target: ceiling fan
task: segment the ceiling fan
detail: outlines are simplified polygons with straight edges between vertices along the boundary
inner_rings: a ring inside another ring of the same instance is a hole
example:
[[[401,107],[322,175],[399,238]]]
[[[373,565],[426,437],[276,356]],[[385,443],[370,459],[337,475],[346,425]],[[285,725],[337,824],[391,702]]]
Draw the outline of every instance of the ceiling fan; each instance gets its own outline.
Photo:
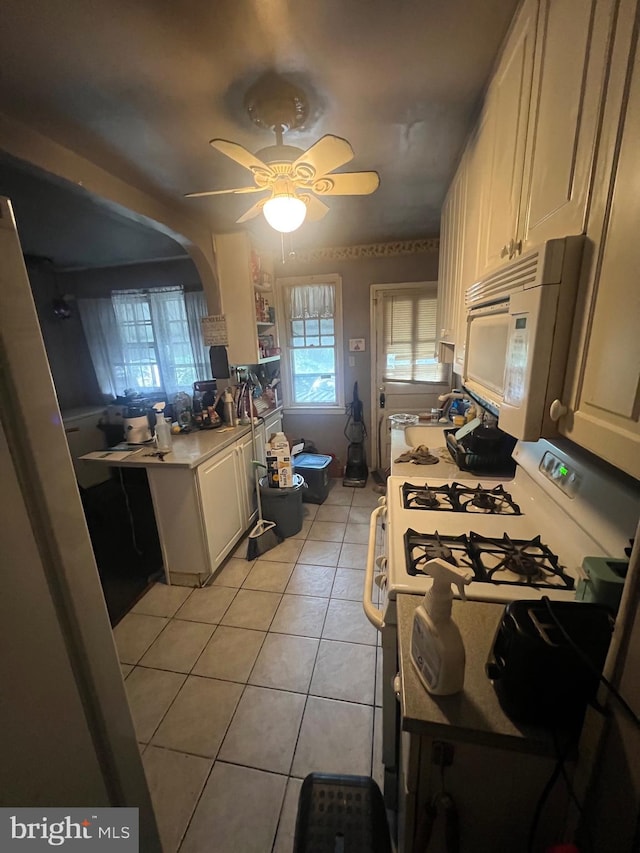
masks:
[[[222,139],[214,139],[209,142],[214,148],[246,168],[253,174],[254,186],[189,193],[185,196],[191,198],[227,194],[265,194],[238,219],[236,223],[244,223],[263,212],[267,221],[275,230],[285,233],[296,230],[306,218],[312,221],[318,220],[325,216],[329,208],[319,197],[335,195],[366,195],[374,192],[379,185],[379,175],[374,171],[333,173],[335,169],[351,161],[355,155],[348,140],[332,135],[325,135],[305,151],[295,146],[283,144],[283,134],[287,131],[301,126],[308,116],[308,102],[302,90],[275,74],[271,73],[262,77],[247,93],[245,104],[252,121],[275,132],[276,144],[262,149],[254,155],[240,144]]]

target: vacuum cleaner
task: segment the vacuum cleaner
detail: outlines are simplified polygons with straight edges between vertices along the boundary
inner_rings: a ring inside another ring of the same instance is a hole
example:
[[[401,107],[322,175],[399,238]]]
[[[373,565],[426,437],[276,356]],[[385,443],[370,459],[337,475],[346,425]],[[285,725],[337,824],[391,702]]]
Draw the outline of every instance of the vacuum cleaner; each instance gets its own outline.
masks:
[[[369,472],[366,460],[366,455],[364,443],[367,433],[363,418],[363,407],[358,395],[358,383],[354,382],[353,398],[348,410],[348,419],[343,433],[349,442],[344,476],[343,481],[343,486],[348,487],[364,488],[367,482]]]

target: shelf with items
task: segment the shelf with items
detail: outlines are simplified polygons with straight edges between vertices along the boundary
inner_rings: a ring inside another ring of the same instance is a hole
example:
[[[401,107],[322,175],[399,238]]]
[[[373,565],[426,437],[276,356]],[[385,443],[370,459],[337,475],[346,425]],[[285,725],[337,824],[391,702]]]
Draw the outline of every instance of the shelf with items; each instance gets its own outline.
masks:
[[[215,236],[215,243],[222,307],[226,319],[228,338],[228,363],[236,365],[257,364],[278,359],[280,355],[275,309],[275,295],[272,287],[273,277],[270,257],[266,254],[261,256],[251,244],[248,234],[243,232]]]

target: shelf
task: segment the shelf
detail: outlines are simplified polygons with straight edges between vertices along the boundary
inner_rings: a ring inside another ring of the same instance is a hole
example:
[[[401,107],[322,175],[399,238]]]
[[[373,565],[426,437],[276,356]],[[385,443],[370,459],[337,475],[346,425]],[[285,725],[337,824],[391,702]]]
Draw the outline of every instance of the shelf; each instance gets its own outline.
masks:
[[[273,289],[271,285],[265,285],[254,283],[253,284],[254,291],[259,292],[272,292]]]
[[[262,364],[275,361],[280,359],[281,358],[281,354],[273,356],[260,358],[258,360],[258,364]]]
[[[277,324],[274,320],[273,322],[267,321],[256,321],[256,325],[259,327],[273,327]]]

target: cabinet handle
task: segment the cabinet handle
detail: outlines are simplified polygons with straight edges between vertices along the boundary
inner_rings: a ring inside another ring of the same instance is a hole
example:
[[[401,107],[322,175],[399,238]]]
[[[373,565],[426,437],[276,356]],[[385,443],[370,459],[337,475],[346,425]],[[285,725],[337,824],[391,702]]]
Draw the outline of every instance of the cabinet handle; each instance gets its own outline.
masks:
[[[503,258],[510,256],[509,253],[509,245],[505,244],[502,249],[500,253],[500,257]]]
[[[549,414],[552,421],[556,422],[562,417],[568,413],[568,409],[559,399],[555,399],[550,406]]]
[[[516,254],[518,255],[522,254],[522,240],[520,240],[514,243],[513,251],[514,257]]]

